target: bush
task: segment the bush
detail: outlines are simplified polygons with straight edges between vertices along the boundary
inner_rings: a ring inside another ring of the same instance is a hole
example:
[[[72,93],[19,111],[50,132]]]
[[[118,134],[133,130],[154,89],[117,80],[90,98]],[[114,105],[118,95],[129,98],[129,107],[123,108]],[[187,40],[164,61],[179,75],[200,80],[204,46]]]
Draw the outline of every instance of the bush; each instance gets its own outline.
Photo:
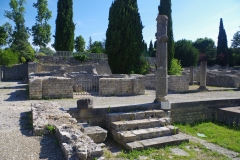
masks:
[[[38,52],[38,54],[36,55],[41,56],[45,56],[47,55],[42,52]]]
[[[26,61],[27,60],[23,57],[20,58],[21,63],[25,63]]]
[[[18,63],[19,62],[18,59],[18,53],[15,52],[15,53],[9,48],[7,49],[3,50],[5,51],[0,52],[0,65],[12,66],[13,65]]]
[[[74,58],[77,60],[82,61],[80,62],[87,60],[88,58],[86,54],[80,54],[78,55],[74,55]]]
[[[171,67],[169,71],[169,75],[181,75],[182,68],[180,62],[176,59],[172,59],[171,63]]]

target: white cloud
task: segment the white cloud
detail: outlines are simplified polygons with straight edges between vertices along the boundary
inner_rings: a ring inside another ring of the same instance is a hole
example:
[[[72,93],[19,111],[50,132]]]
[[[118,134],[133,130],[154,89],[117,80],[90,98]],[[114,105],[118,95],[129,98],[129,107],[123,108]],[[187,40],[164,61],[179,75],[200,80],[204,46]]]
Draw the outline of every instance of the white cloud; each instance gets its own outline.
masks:
[[[92,37],[102,35],[106,33],[102,32],[97,32],[99,33],[95,33],[91,34]]]

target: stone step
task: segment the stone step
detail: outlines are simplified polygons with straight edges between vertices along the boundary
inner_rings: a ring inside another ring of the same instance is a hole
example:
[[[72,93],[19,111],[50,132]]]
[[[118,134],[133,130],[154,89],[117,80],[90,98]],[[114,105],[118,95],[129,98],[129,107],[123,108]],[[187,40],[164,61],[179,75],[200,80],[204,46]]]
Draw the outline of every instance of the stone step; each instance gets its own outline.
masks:
[[[110,124],[110,128],[111,130],[120,131],[130,131],[138,129],[144,129],[158,127],[167,126],[171,124],[171,118],[150,118],[148,119],[135,120],[125,121],[126,120],[121,121],[111,122]]]
[[[166,112],[162,110],[148,110],[146,111],[139,111],[124,113],[113,113],[107,114],[106,118],[107,122],[113,122],[127,120],[137,120],[151,118],[162,118],[166,117]]]
[[[112,130],[112,132],[115,137],[115,139],[118,138],[117,142],[118,141],[121,141],[126,143],[131,142],[147,139],[155,138],[165,136],[173,135],[178,134],[179,130],[178,128],[171,125],[164,127],[159,127],[144,129],[140,129],[129,131],[120,131],[116,132],[115,130]]]
[[[181,134],[177,134],[175,135],[167,136],[155,138],[143,140],[133,142],[125,143],[126,144],[122,143],[122,144],[126,149],[130,151],[135,150],[139,150],[151,148],[159,148],[172,145],[178,145],[184,142],[189,142],[189,139],[183,135]]]

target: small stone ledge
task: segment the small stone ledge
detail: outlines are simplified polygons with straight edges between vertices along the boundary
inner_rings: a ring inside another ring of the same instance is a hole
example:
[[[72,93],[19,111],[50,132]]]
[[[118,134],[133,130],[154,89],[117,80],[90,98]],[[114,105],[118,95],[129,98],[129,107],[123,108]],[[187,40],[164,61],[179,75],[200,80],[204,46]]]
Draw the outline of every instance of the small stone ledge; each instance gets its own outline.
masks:
[[[48,103],[40,103],[32,105],[32,110],[33,130],[35,135],[43,135],[48,133],[47,125],[53,126],[55,130],[55,136],[59,139],[61,148],[65,156],[65,159],[71,159],[82,160],[89,159],[102,156],[103,152],[101,145],[96,144],[89,136],[84,133],[84,129],[82,125],[78,124],[75,118],[72,118],[70,114],[59,109],[61,108],[57,103],[52,103],[46,102]]]

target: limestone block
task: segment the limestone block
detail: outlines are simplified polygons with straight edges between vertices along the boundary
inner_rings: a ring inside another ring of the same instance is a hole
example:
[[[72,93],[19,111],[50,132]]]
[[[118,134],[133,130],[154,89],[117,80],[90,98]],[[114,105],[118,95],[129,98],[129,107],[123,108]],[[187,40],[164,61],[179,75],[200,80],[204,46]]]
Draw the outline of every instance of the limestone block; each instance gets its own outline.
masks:
[[[86,109],[93,108],[93,99],[89,98],[85,98],[87,99],[79,99],[77,102],[77,108],[80,109]]]
[[[135,119],[137,120],[146,118],[145,117],[145,112],[143,111],[138,111],[140,112],[135,112]]]
[[[90,137],[95,143],[99,143],[104,142],[107,136],[107,131],[102,128],[98,126],[92,126],[84,128],[84,133]]]
[[[120,131],[121,139],[124,143],[125,142],[132,142],[136,140],[136,135],[131,132],[133,131],[126,131],[121,133]]]
[[[106,115],[107,118],[106,118],[108,122],[115,122],[120,120],[120,117],[118,113],[111,113]]]
[[[174,135],[179,133],[179,128],[171,125],[167,125],[169,126],[165,126],[170,129],[170,134]]]

